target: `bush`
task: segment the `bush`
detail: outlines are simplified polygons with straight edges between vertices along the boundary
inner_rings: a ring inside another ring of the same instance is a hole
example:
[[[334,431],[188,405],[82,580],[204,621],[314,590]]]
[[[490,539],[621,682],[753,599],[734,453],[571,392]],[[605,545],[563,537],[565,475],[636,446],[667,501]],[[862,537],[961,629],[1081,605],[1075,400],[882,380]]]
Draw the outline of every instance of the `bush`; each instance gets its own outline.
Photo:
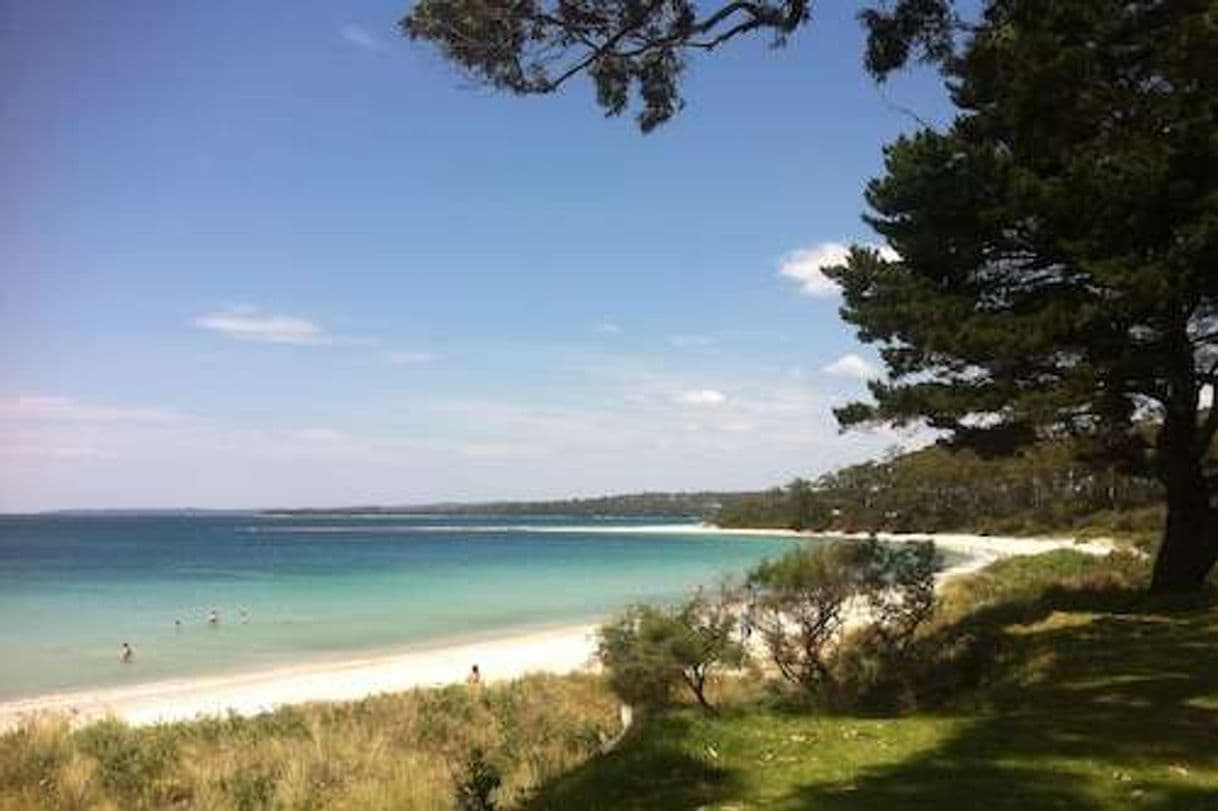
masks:
[[[931,542],[887,546],[873,539],[861,542],[813,543],[792,551],[776,560],[764,562],[750,574],[749,585],[758,591],[755,622],[781,676],[813,696],[833,693],[835,682],[833,661],[851,624],[866,623],[868,643],[896,656],[907,648],[915,633],[934,611],[934,575],[938,560]]]
[[[274,775],[255,769],[241,769],[222,781],[223,787],[232,798],[237,811],[259,811],[263,809],[270,808],[275,795],[276,781]]]
[[[95,758],[98,764],[98,776],[104,786],[119,795],[133,797],[148,791],[177,759],[177,749],[172,739],[154,730],[149,734],[143,734],[116,720],[106,720],[87,727],[78,734],[79,746],[82,752]]]
[[[674,607],[666,608],[647,605],[634,606],[600,629],[598,655],[608,674],[611,688],[626,704],[652,709],[666,706],[683,684],[703,709],[709,712],[714,710],[706,695],[707,682],[714,669],[720,667],[740,667],[746,660],[745,648],[735,633],[738,623],[732,595],[726,591],[716,600],[709,600],[699,594]]]
[[[470,751],[464,762],[457,780],[455,795],[458,811],[495,811],[496,807],[493,797],[494,792],[501,786],[502,780],[499,770],[487,759],[484,751],[480,748],[475,748]]]

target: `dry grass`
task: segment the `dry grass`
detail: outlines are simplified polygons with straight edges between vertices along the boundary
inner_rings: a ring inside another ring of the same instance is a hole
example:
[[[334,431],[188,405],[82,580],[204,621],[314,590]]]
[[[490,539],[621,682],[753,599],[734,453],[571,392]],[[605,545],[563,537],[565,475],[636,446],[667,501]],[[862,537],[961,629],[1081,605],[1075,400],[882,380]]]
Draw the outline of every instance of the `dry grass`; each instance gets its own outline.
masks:
[[[251,719],[225,718],[137,729],[109,720],[73,732],[62,718],[44,718],[0,737],[0,809],[119,809],[162,808],[233,809],[393,809],[443,811],[453,808],[454,787],[472,750],[481,749],[503,780],[495,798],[501,808],[514,808],[528,799],[539,785],[585,762],[617,728],[617,704],[598,678],[535,676],[474,691],[461,686],[388,695],[348,703],[291,707]]]

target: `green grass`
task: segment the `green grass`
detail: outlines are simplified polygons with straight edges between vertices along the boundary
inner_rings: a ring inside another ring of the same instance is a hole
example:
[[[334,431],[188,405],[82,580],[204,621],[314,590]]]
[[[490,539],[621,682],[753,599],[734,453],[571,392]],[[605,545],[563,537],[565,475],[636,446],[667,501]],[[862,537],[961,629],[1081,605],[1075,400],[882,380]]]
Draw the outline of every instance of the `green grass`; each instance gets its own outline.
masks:
[[[1146,604],[1121,590],[1104,587],[1103,568],[1059,553],[1040,560],[1008,561],[967,593],[974,610],[959,612],[933,632],[943,638],[992,632],[1001,642],[972,687],[938,709],[897,717],[859,717],[799,714],[760,704],[739,707],[713,719],[688,709],[644,723],[617,752],[591,761],[549,787],[528,806],[533,811],[647,809],[766,809],[821,811],[859,811],[972,809],[1026,811],[1041,809],[1137,809],[1141,811],[1213,811],[1218,808],[1218,604],[1213,600],[1185,608]],[[1061,585],[1045,589],[1050,573]]]

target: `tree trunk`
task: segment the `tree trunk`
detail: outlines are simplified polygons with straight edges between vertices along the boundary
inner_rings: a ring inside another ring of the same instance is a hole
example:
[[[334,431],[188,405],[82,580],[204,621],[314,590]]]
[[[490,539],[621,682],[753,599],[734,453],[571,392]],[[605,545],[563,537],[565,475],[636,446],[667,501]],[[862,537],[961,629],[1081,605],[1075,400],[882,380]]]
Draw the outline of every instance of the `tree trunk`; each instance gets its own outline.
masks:
[[[1165,461],[1163,477],[1167,492],[1167,517],[1163,540],[1155,561],[1151,586],[1152,593],[1172,593],[1197,591],[1202,588],[1207,576],[1218,560],[1218,514],[1210,505],[1208,489],[1199,459],[1185,450],[1172,448],[1176,452]]]

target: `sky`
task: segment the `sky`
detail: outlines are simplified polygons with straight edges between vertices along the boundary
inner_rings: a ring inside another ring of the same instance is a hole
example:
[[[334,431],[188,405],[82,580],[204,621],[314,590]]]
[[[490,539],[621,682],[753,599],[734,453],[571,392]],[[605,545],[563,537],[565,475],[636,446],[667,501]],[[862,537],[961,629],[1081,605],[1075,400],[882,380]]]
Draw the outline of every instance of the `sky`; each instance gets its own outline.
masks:
[[[850,244],[876,241],[862,221],[864,183],[880,171],[886,142],[950,111],[935,74],[913,71],[878,89],[861,69],[862,34],[851,3],[825,3],[785,50],[743,40],[690,64],[682,115],[646,137],[627,118],[604,119],[583,80],[545,98],[502,97],[470,84],[425,44],[406,42],[394,30],[406,5],[382,0],[176,3],[136,0],[109,3],[0,0],[0,461],[0,512],[70,508],[265,507],[564,497],[632,491],[763,488],[868,458],[917,438],[890,429],[840,434],[831,408],[866,394],[865,380],[880,373],[877,358],[838,317],[838,293],[818,271]]]

